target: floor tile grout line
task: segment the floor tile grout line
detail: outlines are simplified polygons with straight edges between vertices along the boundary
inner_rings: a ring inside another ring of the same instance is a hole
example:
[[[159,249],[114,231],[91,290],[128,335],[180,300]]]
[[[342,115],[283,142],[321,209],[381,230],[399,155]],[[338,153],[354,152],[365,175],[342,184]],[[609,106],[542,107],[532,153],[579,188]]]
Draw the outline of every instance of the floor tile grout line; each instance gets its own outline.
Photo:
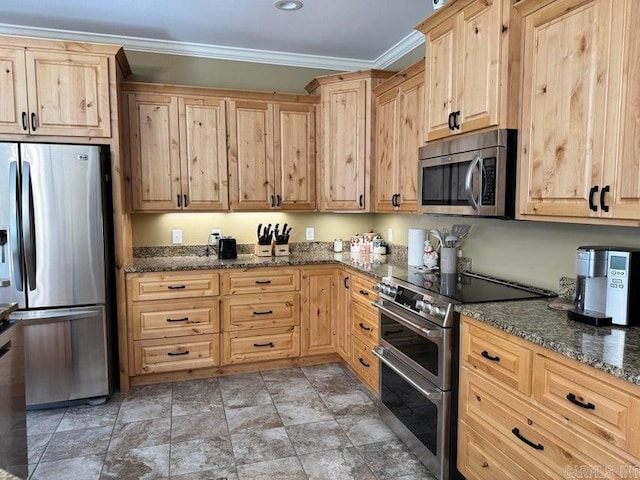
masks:
[[[216,383],[218,384],[218,389],[222,406],[222,410],[225,418],[225,420],[229,442],[231,449],[231,453],[233,460],[233,468],[236,475],[239,479],[238,471],[238,467],[235,455],[232,438],[229,426],[229,423],[227,415],[227,409],[225,403],[224,397],[220,380]]]

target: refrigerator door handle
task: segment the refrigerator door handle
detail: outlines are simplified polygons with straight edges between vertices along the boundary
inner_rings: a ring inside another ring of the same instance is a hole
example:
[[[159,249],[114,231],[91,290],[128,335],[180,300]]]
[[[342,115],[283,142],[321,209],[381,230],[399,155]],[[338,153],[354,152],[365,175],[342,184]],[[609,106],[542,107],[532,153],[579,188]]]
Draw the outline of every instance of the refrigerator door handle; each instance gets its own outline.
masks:
[[[10,195],[10,238],[14,279],[16,290],[22,292],[23,290],[23,273],[21,259],[21,252],[19,236],[19,217],[18,204],[20,199],[18,179],[17,162],[13,160],[10,164],[10,179],[9,183]]]
[[[36,290],[36,253],[35,242],[36,236],[34,220],[34,211],[33,192],[31,178],[31,166],[29,162],[23,160],[23,165],[22,188],[21,192],[22,198],[22,221],[24,241],[27,283],[30,290]]]

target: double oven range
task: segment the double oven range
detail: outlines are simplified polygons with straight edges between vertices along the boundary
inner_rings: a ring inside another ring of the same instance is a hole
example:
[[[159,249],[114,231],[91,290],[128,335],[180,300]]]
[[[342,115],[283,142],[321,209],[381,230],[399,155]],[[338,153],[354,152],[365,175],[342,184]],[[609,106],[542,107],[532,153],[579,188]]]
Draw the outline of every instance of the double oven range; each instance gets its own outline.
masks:
[[[379,310],[380,330],[379,346],[372,351],[380,363],[380,408],[383,419],[439,480],[460,478],[456,468],[458,352],[459,338],[459,315],[454,308],[458,304],[539,298],[556,296],[552,292],[469,272],[458,274],[437,275],[410,268],[408,272],[392,277],[386,277],[374,287],[379,293],[379,300],[374,304]]]

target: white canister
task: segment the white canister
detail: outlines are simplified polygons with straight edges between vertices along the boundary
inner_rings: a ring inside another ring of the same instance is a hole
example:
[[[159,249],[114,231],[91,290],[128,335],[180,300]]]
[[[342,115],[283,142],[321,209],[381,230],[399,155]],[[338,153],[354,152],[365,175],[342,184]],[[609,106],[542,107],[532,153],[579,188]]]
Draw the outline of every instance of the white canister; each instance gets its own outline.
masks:
[[[333,252],[338,253],[342,252],[343,250],[343,243],[341,239],[335,239],[333,243]]]
[[[408,229],[408,265],[413,266],[423,266],[424,243],[426,239],[426,231],[423,229]]]

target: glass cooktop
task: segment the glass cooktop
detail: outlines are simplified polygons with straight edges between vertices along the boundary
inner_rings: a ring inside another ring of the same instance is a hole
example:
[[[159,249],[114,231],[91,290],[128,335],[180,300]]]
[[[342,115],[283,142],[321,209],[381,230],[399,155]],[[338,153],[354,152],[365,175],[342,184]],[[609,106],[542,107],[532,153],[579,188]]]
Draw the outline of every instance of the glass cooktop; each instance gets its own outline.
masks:
[[[398,275],[394,273],[394,277],[424,290],[445,296],[460,303],[476,303],[554,297],[558,296],[555,292],[472,272],[467,272],[456,274],[440,274],[436,272],[429,272],[416,268],[412,268],[405,274]]]

